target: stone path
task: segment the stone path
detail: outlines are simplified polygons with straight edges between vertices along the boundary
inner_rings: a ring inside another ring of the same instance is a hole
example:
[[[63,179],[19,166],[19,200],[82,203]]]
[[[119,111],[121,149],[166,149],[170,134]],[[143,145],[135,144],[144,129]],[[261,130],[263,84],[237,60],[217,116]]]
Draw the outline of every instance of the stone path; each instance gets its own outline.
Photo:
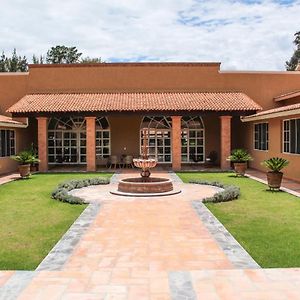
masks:
[[[92,203],[88,209],[71,228],[35,272],[0,272],[0,299],[14,299],[19,295],[18,299],[132,299],[136,300],[151,299],[187,299],[299,299],[300,269],[276,269],[268,270],[260,268],[226,230],[210,213],[200,201],[204,196],[211,195],[216,192],[213,187],[196,185],[185,185],[172,174],[160,173],[159,176],[167,177],[172,176],[182,193],[168,197],[141,198],[116,196],[109,193],[119,179],[129,174],[119,174],[114,177],[111,185],[85,188],[72,192],[87,199]],[[139,176],[135,172],[129,176]]]

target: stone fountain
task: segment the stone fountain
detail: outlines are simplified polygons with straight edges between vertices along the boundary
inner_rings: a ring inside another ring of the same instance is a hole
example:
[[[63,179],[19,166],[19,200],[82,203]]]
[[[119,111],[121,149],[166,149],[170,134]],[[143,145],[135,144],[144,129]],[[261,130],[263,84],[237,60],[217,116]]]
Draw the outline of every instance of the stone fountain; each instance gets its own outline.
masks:
[[[112,191],[111,193],[119,195],[130,196],[159,196],[170,195],[175,194],[180,192],[180,190],[174,190],[172,180],[167,178],[151,177],[151,173],[150,169],[154,168],[157,163],[156,159],[149,158],[148,153],[147,144],[148,146],[148,134],[147,130],[143,130],[142,158],[134,159],[133,162],[135,167],[141,169],[140,177],[136,177],[121,179],[118,184],[118,188],[117,191]]]

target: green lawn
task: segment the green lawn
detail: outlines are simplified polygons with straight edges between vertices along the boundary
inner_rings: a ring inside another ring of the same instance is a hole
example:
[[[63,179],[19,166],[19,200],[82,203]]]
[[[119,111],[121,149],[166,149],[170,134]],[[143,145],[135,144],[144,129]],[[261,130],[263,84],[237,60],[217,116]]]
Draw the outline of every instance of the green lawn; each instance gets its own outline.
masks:
[[[61,182],[67,180],[85,178],[91,178],[101,176],[110,177],[112,174],[78,173],[66,173],[62,174],[40,174],[31,176],[30,179],[11,182],[0,186],[0,239],[1,243],[0,252],[0,269],[23,270],[30,270],[35,269],[42,260],[85,208],[87,205],[73,205],[53,200],[50,196],[53,189]]]
[[[260,265],[263,267],[300,267],[300,199],[287,193],[281,192],[273,192],[267,191],[267,186],[263,184],[248,178],[236,178],[232,173],[178,173],[182,180],[187,182],[192,179],[197,179],[222,182],[226,184],[231,184],[239,186],[241,190],[241,197],[237,200],[229,202],[214,204],[207,204],[207,206],[212,212]]]

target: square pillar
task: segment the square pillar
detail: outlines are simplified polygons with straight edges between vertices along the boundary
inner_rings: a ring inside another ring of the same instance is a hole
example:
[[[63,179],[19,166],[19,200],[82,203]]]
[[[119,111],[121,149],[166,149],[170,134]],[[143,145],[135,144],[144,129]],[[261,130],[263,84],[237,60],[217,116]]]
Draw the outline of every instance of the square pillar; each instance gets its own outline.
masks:
[[[175,171],[181,170],[181,116],[174,116],[170,117],[172,118],[172,169]]]
[[[95,117],[85,117],[86,123],[86,147],[87,163],[86,170],[90,172],[92,172],[96,171],[96,132]]]
[[[42,172],[47,172],[48,170],[48,118],[46,117],[37,117],[38,125],[38,157],[40,161],[39,166],[39,171]]]
[[[231,116],[220,116],[220,136],[221,140],[220,167],[225,170],[230,168],[230,163],[227,159],[231,152]]]

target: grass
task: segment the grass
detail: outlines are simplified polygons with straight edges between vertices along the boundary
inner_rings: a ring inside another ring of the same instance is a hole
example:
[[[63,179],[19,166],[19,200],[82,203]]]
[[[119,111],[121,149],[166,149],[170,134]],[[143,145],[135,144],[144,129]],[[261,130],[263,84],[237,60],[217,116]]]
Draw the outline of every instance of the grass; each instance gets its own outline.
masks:
[[[66,173],[62,174],[42,174],[32,175],[28,180],[19,180],[5,184],[0,186],[0,238],[1,242],[0,253],[0,269],[5,270],[34,270],[38,265],[86,207],[86,205],[73,205],[56,201],[51,198],[51,193],[58,184],[66,180],[97,177],[100,176],[109,177],[112,175],[107,173],[102,174],[74,173]]]
[[[226,184],[231,184],[239,186],[241,190],[241,197],[237,200],[215,204],[210,203],[206,205],[209,209],[238,241],[262,267],[300,267],[300,199],[285,192],[272,192],[267,190],[267,186],[254,180],[247,178],[238,178],[230,173],[177,173],[185,183],[192,179],[197,179],[215,181],[219,181]]]

